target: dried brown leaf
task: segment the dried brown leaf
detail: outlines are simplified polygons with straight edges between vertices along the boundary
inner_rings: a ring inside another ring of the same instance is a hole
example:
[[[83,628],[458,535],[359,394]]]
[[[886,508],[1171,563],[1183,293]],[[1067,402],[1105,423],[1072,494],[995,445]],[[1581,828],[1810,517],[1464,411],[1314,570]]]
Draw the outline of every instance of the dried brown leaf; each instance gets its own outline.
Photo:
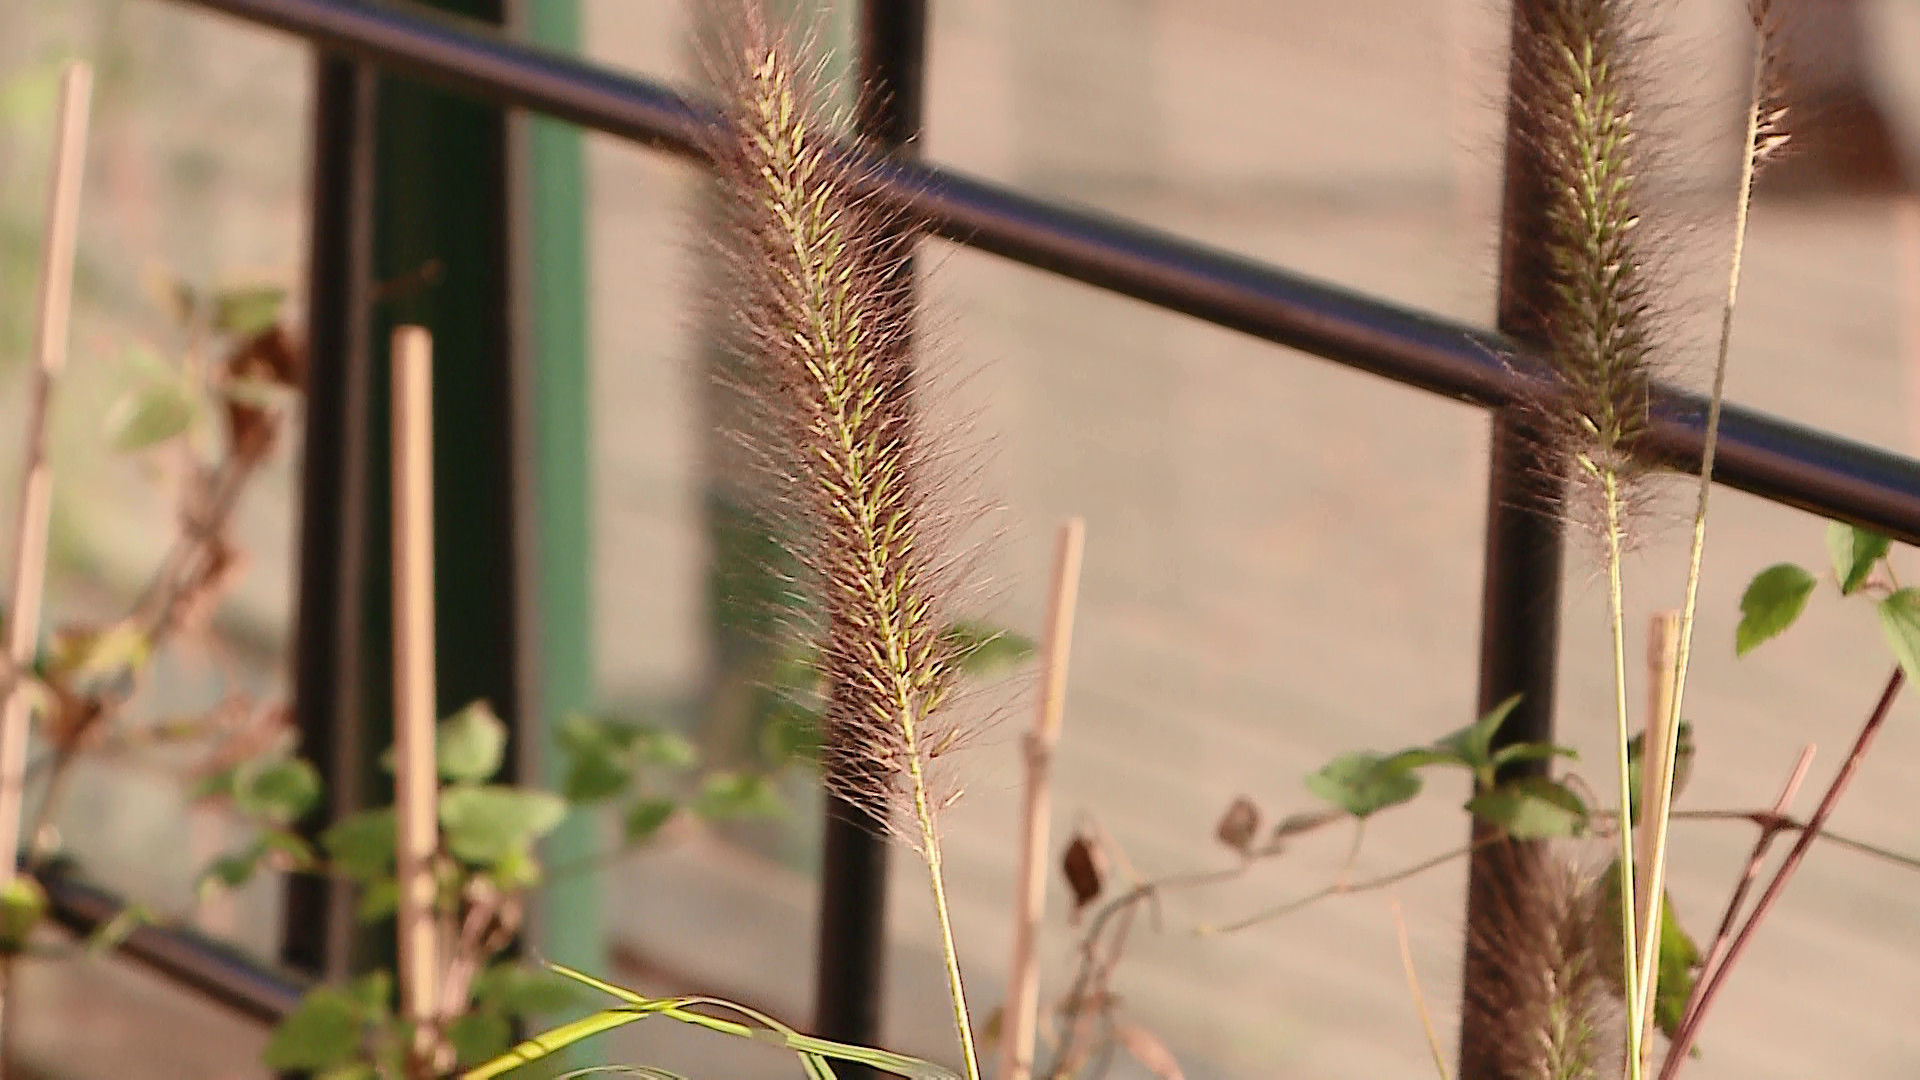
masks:
[[[1218,822],[1215,835],[1218,840],[1231,849],[1245,856],[1250,854],[1253,841],[1261,825],[1262,815],[1257,805],[1249,798],[1243,795],[1235,798]]]
[[[1074,836],[1065,850],[1062,861],[1062,871],[1074,901],[1070,922],[1076,924],[1082,911],[1101,895],[1103,888],[1106,860],[1097,842],[1084,832]]]

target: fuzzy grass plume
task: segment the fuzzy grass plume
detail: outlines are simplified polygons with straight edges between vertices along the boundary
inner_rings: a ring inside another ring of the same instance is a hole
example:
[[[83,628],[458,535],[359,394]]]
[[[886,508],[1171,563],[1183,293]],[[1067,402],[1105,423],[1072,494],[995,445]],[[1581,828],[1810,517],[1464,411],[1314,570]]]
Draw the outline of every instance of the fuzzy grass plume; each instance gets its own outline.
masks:
[[[1512,83],[1517,146],[1527,172],[1537,177],[1544,206],[1532,226],[1540,229],[1537,303],[1521,333],[1543,350],[1554,386],[1547,421],[1574,465],[1573,479],[1596,497],[1605,549],[1614,671],[1617,748],[1622,812],[1631,802],[1622,571],[1629,507],[1645,469],[1633,457],[1633,445],[1646,428],[1658,345],[1651,261],[1642,226],[1643,152],[1636,120],[1638,89],[1633,67],[1639,48],[1631,0],[1536,0],[1516,5]],[[1632,959],[1640,950],[1634,910],[1632,833],[1621,829],[1622,904],[1621,953],[1625,960],[1629,1078],[1640,1076],[1640,992]]]
[[[1609,948],[1610,931],[1595,876],[1583,870],[1570,850],[1562,846],[1500,844],[1493,857],[1531,862],[1497,878],[1503,884],[1493,899],[1497,917],[1485,921],[1494,939],[1480,943],[1488,959],[1465,988],[1464,1008],[1481,1014],[1475,1028],[1499,1034],[1479,1049],[1484,1060],[1462,1060],[1462,1077],[1498,1077],[1504,1080],[1596,1080],[1619,1061],[1622,1018],[1604,963],[1618,956],[1617,945]]]
[[[797,585],[808,595],[827,700],[825,744],[829,781],[906,836],[925,858],[943,937],[952,1002],[969,1079],[979,1075],[945,894],[932,761],[959,739],[947,705],[958,673],[956,646],[942,631],[961,577],[958,560],[941,541],[956,532],[934,501],[944,454],[916,420],[905,354],[914,316],[900,215],[859,194],[856,167],[835,140],[841,120],[826,103],[816,49],[771,31],[763,18],[743,5],[735,9],[721,77],[724,140],[715,148],[725,212],[721,235],[728,277],[718,299],[733,317],[743,390],[753,409],[743,436],[778,484],[777,501],[787,510],[784,533],[804,571]]]

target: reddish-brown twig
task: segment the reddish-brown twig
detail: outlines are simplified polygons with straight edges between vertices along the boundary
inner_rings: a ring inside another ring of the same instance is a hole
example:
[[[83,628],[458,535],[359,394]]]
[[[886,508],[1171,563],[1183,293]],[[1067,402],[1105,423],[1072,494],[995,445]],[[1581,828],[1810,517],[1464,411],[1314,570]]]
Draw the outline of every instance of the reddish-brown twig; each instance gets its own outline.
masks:
[[[1787,815],[1813,759],[1815,748],[1811,743],[1804,747],[1790,776],[1770,813],[1778,819],[1762,826],[1740,880],[1729,900],[1713,941],[1701,966],[1703,973],[1712,973],[1724,958],[1729,945],[1740,913],[1753,884],[1758,878],[1768,852],[1774,840],[1786,828],[1779,821],[1790,820]],[[1682,1027],[1688,1022],[1699,1007],[1700,997],[1696,989],[1683,1014]]]
[[[1753,911],[1731,941],[1717,967],[1706,973],[1696,992],[1697,1004],[1690,1008],[1674,1037],[1660,1074],[1660,1080],[1673,1080],[1685,1061],[1706,1014],[1747,945],[1799,867],[1846,790],[1886,718],[1904,682],[1904,670],[1896,666],[1868,719],[1863,725],[1849,753],[1802,832],[1756,902]]]

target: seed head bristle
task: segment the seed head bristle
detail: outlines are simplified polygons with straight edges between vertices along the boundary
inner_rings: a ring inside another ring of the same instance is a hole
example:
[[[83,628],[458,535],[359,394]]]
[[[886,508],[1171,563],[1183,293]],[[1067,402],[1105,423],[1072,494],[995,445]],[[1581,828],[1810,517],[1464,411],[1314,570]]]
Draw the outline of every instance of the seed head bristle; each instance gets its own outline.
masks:
[[[1596,483],[1608,476],[1622,494],[1645,472],[1630,451],[1647,426],[1651,391],[1659,358],[1654,249],[1642,212],[1645,161],[1634,60],[1640,47],[1629,0],[1548,0],[1519,6],[1514,40],[1515,150],[1526,156],[1522,166],[1537,179],[1540,207],[1526,227],[1540,231],[1534,240],[1545,256],[1529,271],[1545,279],[1520,334],[1543,353],[1552,387],[1540,412],[1573,463],[1575,480]]]
[[[825,696],[827,774],[881,816],[909,774],[919,777],[957,738],[944,708],[955,677],[955,647],[943,632],[962,573],[961,559],[942,542],[952,532],[932,499],[942,458],[916,418],[904,355],[914,316],[903,290],[902,219],[862,193],[853,159],[834,138],[845,127],[818,85],[822,63],[743,4],[721,72],[722,141],[714,148],[725,220],[719,236],[727,271],[716,299],[732,324],[739,387],[751,405],[739,436],[761,462],[784,512],[781,534],[799,564]]]
[[[1755,84],[1759,95],[1750,106],[1756,110],[1757,122],[1751,151],[1756,169],[1782,156],[1790,141],[1785,123],[1789,110],[1785,99],[1787,83],[1782,72],[1784,61],[1778,44],[1781,37],[1780,18],[1772,0],[1751,0],[1749,10],[1756,39],[1756,61],[1761,67]]]
[[[1480,923],[1492,936],[1475,951],[1486,959],[1469,971],[1463,1007],[1478,1016],[1473,1029],[1494,1034],[1473,1052],[1480,1060],[1462,1062],[1463,1074],[1510,1080],[1595,1080],[1618,1061],[1618,1036],[1624,1032],[1621,1010],[1604,972],[1606,934],[1595,879],[1576,862],[1572,852],[1552,845],[1502,843],[1489,850],[1489,857],[1512,862],[1512,873],[1492,874],[1485,898],[1492,908]]]

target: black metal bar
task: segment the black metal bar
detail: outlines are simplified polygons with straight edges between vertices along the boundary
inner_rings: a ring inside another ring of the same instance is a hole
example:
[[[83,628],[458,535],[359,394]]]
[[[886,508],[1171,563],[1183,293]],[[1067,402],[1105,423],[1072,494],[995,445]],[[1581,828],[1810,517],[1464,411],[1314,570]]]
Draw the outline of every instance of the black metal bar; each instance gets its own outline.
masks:
[[[1521,407],[1498,409],[1492,417],[1478,701],[1482,715],[1516,693],[1521,699],[1497,735],[1496,745],[1553,742],[1564,522],[1560,508],[1566,488],[1565,463]],[[1497,827],[1476,817],[1469,823],[1473,846],[1467,885],[1459,1055],[1460,1080],[1521,1080],[1508,1072],[1511,1010],[1500,1003],[1527,1000],[1535,988],[1516,983],[1514,966],[1502,959],[1518,946],[1511,930],[1516,898],[1529,895],[1544,868],[1542,844],[1507,840]],[[1508,110],[1503,171],[1497,323],[1499,331],[1526,345],[1544,341],[1543,317],[1553,307],[1551,254],[1545,247],[1553,189],[1538,159],[1541,133],[1535,117],[1519,104],[1526,75],[1520,57],[1543,0],[1514,0],[1511,11]],[[1546,772],[1545,761],[1510,765],[1499,779]]]
[[[1396,306],[1105,215],[1059,206],[947,171],[906,162],[879,164],[870,180],[881,194],[919,216],[937,236],[1453,398],[1496,407],[1532,396],[1516,347],[1499,335]],[[179,0],[287,31],[380,65],[698,160],[710,111],[669,88],[505,39],[480,27],[407,8],[345,0]],[[1721,483],[1802,509],[1867,526],[1909,543],[1920,543],[1920,463],[1750,410],[1728,408],[1715,476]],[[1703,434],[1698,398],[1669,391],[1649,450],[1680,468],[1697,467]]]
[[[303,975],[268,967],[229,946],[193,931],[145,925],[135,928],[115,950],[115,954],[134,961],[240,1015],[266,1024],[275,1024],[292,1011],[311,984]],[[58,871],[57,867],[42,874],[52,920],[81,938],[107,924],[125,909],[125,903],[110,892]]]
[[[308,339],[293,710],[302,752],[320,771],[324,788],[321,803],[302,826],[310,841],[355,799],[358,782],[360,616],[365,455],[371,224],[372,120],[375,77],[363,64],[325,55],[318,64],[315,102],[307,315]],[[344,974],[352,921],[343,887],[322,877],[301,875],[288,878],[280,959],[297,970],[325,978]]]
[[[828,784],[825,804],[820,920],[817,937],[815,1029],[823,1037],[866,1046],[880,1043],[885,971],[888,843],[883,809],[861,805],[837,793],[841,785]],[[927,10],[925,0],[867,0],[861,6],[857,54],[856,113],[861,138],[870,152],[901,160],[915,153],[922,127]],[[898,288],[891,290],[892,301],[912,310],[914,232],[904,226],[883,237]],[[904,336],[894,342],[895,353],[887,361],[894,391],[887,406],[905,411],[911,398],[911,344]],[[835,768],[861,768],[857,755],[834,754]],[[880,1075],[866,1067],[841,1067],[854,1080]],[[861,791],[872,785],[855,782],[844,787]]]

